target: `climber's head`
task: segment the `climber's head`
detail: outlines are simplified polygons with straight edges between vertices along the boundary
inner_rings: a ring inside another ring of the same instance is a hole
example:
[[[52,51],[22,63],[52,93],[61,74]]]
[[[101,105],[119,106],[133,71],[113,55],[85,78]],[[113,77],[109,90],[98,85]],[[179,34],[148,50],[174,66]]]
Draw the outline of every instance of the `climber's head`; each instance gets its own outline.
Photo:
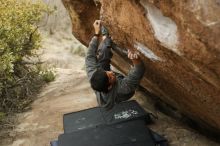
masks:
[[[116,78],[114,72],[110,71],[105,71],[101,69],[97,69],[93,74],[90,81],[91,85],[92,88],[97,91],[101,92],[105,92],[105,93],[109,91],[112,87],[114,84],[116,80]]]

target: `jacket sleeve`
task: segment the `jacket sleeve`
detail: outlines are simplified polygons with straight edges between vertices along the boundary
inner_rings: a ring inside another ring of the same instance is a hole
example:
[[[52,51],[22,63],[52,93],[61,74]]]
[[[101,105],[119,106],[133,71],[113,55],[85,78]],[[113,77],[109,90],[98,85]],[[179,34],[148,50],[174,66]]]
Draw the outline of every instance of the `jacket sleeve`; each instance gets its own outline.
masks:
[[[126,95],[127,94],[129,94],[135,91],[139,84],[141,79],[142,79],[143,76],[145,71],[145,67],[143,62],[141,60],[141,63],[134,65],[134,67],[130,70],[128,74],[121,82],[121,83],[120,87],[119,92]]]
[[[97,68],[98,67],[96,53],[98,46],[98,39],[97,37],[93,37],[89,44],[88,50],[85,60],[86,69],[87,75],[89,79],[90,80],[92,76],[92,75]]]

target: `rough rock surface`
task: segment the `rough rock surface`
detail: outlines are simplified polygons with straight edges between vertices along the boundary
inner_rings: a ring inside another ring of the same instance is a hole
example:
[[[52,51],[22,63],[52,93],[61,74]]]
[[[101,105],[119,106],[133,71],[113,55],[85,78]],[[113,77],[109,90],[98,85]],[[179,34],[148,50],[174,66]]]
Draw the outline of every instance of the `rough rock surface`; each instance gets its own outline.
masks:
[[[170,105],[174,107],[184,114],[191,118],[201,125],[220,134],[220,36],[220,0],[196,0],[192,1],[188,0],[183,0],[179,1],[175,0],[104,0],[63,0],[64,5],[69,11],[72,22],[74,36],[87,46],[93,33],[92,23],[97,19],[101,18],[103,22],[109,29],[114,40],[121,49],[129,48],[138,49],[141,53],[146,66],[146,72],[141,84],[145,89],[157,96]],[[126,74],[130,67],[129,62],[124,55],[115,52],[112,64]]]

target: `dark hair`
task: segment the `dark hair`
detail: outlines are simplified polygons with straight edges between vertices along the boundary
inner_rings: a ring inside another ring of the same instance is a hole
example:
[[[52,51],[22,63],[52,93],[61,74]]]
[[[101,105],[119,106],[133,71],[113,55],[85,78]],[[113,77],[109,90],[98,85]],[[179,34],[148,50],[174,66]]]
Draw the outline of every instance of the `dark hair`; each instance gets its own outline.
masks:
[[[90,81],[91,85],[92,88],[97,91],[102,92],[106,92],[104,93],[108,92],[108,84],[109,80],[108,82],[108,77],[105,71],[101,69],[97,69],[93,74]]]

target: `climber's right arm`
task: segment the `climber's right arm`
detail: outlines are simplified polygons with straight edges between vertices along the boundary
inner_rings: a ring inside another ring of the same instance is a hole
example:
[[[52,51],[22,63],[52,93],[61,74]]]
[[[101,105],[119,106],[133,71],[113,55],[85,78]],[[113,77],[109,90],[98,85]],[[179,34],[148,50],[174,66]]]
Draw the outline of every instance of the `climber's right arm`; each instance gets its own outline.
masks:
[[[98,38],[95,36],[94,36],[91,41],[89,45],[87,54],[85,60],[86,70],[88,78],[90,79],[92,75],[97,68],[98,66],[97,61],[96,52],[98,45]]]
[[[93,76],[92,75],[97,68],[98,67],[96,53],[98,46],[98,36],[100,32],[100,25],[101,21],[100,20],[96,20],[93,25],[94,26],[95,34],[92,39],[90,43],[89,44],[88,50],[85,61],[87,75],[89,79]]]

